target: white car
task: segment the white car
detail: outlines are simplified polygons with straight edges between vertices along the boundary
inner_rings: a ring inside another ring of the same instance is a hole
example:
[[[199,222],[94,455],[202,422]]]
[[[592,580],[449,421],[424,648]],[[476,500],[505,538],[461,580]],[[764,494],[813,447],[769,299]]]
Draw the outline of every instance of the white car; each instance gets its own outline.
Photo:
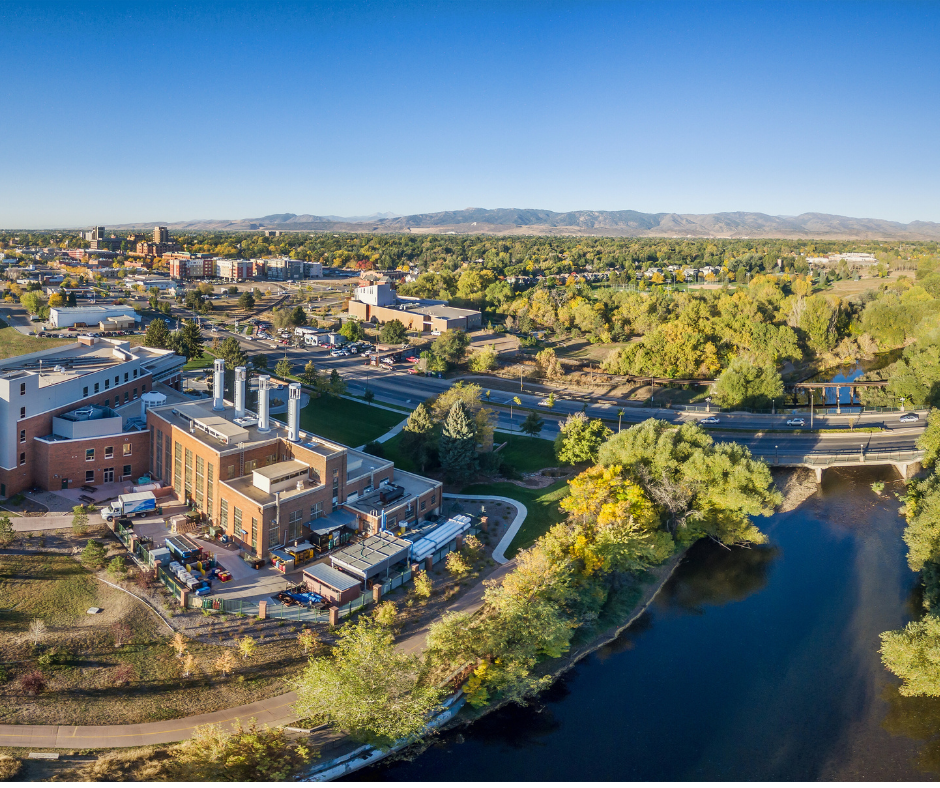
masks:
[[[710,416],[699,420],[699,424],[705,425],[709,425],[718,424],[720,421],[717,416]]]
[[[544,407],[552,407],[552,405],[549,401],[548,399],[543,399],[538,402],[538,405]]]
[[[799,427],[804,427],[806,423],[804,418],[794,418],[786,420],[786,426]]]
[[[345,351],[339,349],[335,349],[330,352],[330,356],[333,357],[340,357],[346,355]]]
[[[910,422],[915,422],[919,421],[919,416],[915,413],[908,413],[903,415],[899,419],[899,421],[907,423]]]

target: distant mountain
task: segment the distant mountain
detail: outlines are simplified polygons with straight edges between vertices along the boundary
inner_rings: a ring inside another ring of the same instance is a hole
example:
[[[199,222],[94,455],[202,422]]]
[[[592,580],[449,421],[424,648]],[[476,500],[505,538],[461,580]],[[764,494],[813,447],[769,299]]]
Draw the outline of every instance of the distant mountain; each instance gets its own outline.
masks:
[[[940,240],[940,223],[917,221],[906,224],[884,220],[805,212],[798,216],[777,216],[748,212],[730,212],[707,214],[646,213],[634,211],[602,211],[586,210],[563,212],[535,209],[499,209],[467,208],[462,210],[404,216],[388,213],[354,217],[325,216],[285,213],[240,220],[200,220],[170,223],[151,222],[115,226],[115,229],[130,229],[165,224],[173,230],[204,230],[247,231],[256,230],[415,233],[469,233],[511,235],[564,235],[743,238],[800,238],[886,240]]]

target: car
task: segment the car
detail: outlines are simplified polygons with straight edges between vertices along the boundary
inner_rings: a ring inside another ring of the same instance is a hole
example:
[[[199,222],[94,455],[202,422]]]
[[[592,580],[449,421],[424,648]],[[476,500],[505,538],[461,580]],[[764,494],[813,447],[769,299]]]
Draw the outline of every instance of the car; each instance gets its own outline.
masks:
[[[548,399],[543,399],[538,402],[539,407],[540,406],[545,407],[552,407],[552,403],[550,403]]]
[[[709,416],[699,420],[698,424],[709,425],[718,424],[721,420],[716,416]]]
[[[330,352],[330,356],[333,357],[339,357],[347,354],[344,351],[338,349],[335,349]]]
[[[793,418],[786,421],[786,426],[798,427],[802,427],[806,425],[805,419],[801,418]]]
[[[418,361],[417,357],[413,356],[408,356],[410,357],[406,357],[405,361],[409,363],[415,363]]]
[[[418,369],[412,367],[407,370],[408,375],[409,374],[420,374]]]
[[[437,330],[433,330],[435,331],[431,331],[431,336],[441,336],[441,331]]]
[[[902,415],[899,419],[900,422],[908,423],[909,422],[915,422],[919,421],[919,416],[915,413],[907,413]]]

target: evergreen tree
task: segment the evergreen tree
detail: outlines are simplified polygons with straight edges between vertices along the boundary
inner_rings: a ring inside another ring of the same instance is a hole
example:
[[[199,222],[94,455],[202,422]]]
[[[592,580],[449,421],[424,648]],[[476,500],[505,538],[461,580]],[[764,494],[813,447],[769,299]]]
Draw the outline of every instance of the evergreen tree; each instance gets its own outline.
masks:
[[[303,326],[307,325],[307,316],[303,308],[299,304],[290,312],[290,322],[295,326]]]
[[[238,341],[233,337],[229,337],[219,343],[218,350],[219,356],[225,360],[227,369],[233,370],[235,367],[245,365],[247,361],[247,356],[242,350]]]
[[[334,367],[330,374],[329,393],[334,396],[340,396],[346,393],[346,386],[345,382]]]
[[[521,426],[521,431],[533,437],[538,437],[544,426],[544,420],[534,411],[530,411],[528,415]]]
[[[152,321],[148,326],[145,335],[143,345],[153,348],[166,349],[170,348],[172,339],[171,334],[164,320],[157,318]]]
[[[440,460],[446,476],[452,481],[459,481],[470,477],[477,468],[477,446],[475,425],[461,401],[454,403],[444,423],[439,446]]]
[[[268,366],[267,355],[260,353],[253,356],[251,360],[255,368],[259,370],[267,370]]]
[[[291,375],[293,366],[289,359],[286,356],[279,360],[275,368],[275,375],[280,378],[286,378]]]
[[[179,331],[173,332],[172,337],[172,341],[173,349],[179,354],[185,357],[188,361],[202,355],[204,347],[199,326],[192,320],[186,320]]]
[[[403,430],[402,447],[406,454],[413,457],[423,472],[430,458],[434,430],[435,426],[427,407],[421,402],[410,415]]]

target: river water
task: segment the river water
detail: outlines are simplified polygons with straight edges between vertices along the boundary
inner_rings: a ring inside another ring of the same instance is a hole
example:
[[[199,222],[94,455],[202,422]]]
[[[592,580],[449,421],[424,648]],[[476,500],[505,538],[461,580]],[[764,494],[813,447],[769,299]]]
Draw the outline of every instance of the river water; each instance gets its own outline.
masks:
[[[770,543],[757,548],[728,550],[710,542],[696,544],[647,612],[615,641],[578,664],[531,705],[500,710],[467,727],[446,733],[413,761],[382,764],[355,774],[357,780],[917,780],[940,776],[940,699],[900,698],[896,680],[882,668],[878,656],[879,632],[901,627],[920,611],[915,576],[907,569],[896,493],[904,490],[891,469],[827,470],[822,490],[794,511],[760,521]],[[888,482],[881,498],[871,491],[870,483],[879,478]]]

